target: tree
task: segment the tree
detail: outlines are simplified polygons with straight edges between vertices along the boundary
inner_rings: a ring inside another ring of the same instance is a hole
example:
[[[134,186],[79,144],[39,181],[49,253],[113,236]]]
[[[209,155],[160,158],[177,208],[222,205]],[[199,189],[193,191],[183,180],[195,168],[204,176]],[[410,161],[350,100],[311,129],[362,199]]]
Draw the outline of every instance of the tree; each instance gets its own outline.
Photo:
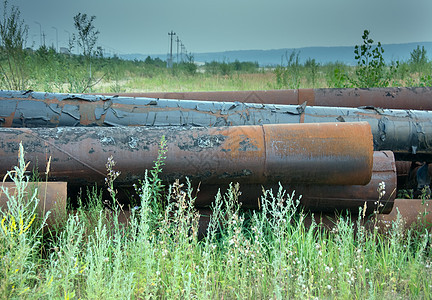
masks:
[[[423,45],[421,49],[419,45],[417,45],[417,48],[413,50],[410,54],[411,57],[410,62],[417,65],[421,65],[426,63],[427,61],[427,57],[426,53],[427,53]]]
[[[9,11],[7,0],[5,0],[3,4],[3,17],[0,21],[0,75],[1,85],[11,90],[23,90],[27,89],[27,79],[28,75],[26,63],[26,53],[24,49],[27,37],[28,28],[20,17],[20,12],[18,8],[13,5]]]
[[[93,50],[95,46],[100,32],[94,27],[93,23],[96,18],[96,16],[89,17],[85,14],[79,13],[73,17],[74,21],[74,25],[78,33],[77,37],[74,33],[74,38],[77,39],[79,45],[83,50],[83,55],[89,59],[93,54]]]
[[[356,70],[357,80],[352,80],[353,84],[361,88],[376,87],[385,87],[389,85],[393,74],[395,73],[398,67],[398,62],[388,70],[383,57],[384,50],[379,41],[375,47],[373,41],[369,36],[370,31],[365,29],[362,37],[363,41],[363,45],[356,45],[354,51],[357,62],[357,68]]]
[[[82,48],[84,57],[85,57],[88,65],[89,76],[83,92],[88,88],[91,92],[91,87],[97,83],[92,83],[92,72],[91,57],[97,53],[93,50],[96,44],[98,38],[99,32],[94,26],[93,23],[96,18],[95,16],[88,17],[87,14],[78,13],[78,14],[74,16],[74,25],[77,31],[78,35],[77,37],[74,33],[73,37],[78,41],[78,45]],[[98,81],[100,81],[101,77]]]
[[[410,54],[411,58],[410,58],[409,62],[413,71],[418,72],[421,74],[427,67],[428,60],[427,57],[427,53],[423,45],[421,49],[419,45],[417,45],[417,48],[413,50]]]

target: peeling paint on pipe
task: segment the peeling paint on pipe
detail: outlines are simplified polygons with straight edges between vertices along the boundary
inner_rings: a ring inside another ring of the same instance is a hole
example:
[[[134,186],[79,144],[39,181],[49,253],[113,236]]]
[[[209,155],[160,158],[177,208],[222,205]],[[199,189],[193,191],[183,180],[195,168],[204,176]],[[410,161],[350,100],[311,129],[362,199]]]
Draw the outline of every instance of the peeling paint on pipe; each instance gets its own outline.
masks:
[[[375,151],[384,150],[389,150],[393,151],[397,160],[424,161],[432,161],[432,112],[426,111],[398,110],[367,108],[316,107],[288,105],[269,105],[232,102],[213,102],[182,100],[166,100],[147,98],[123,98],[86,95],[52,94],[43,93],[3,91],[0,95],[0,125],[4,127],[46,127],[69,126],[199,126],[205,127],[274,124],[303,123],[352,122],[367,121],[371,126]]]
[[[372,137],[369,124],[365,122],[350,123],[300,124],[279,124],[256,126],[244,126],[201,128],[179,127],[99,127],[17,128],[0,128],[0,174],[3,174],[13,166],[18,150],[19,141],[22,141],[26,154],[26,159],[32,162],[29,168],[36,167],[40,170],[44,168],[47,157],[52,156],[50,176],[54,180],[65,180],[72,184],[103,183],[106,172],[106,164],[108,157],[112,155],[117,163],[116,169],[122,173],[116,181],[120,184],[129,185],[144,177],[145,169],[151,169],[157,156],[161,137],[165,136],[168,149],[162,178],[168,181],[188,177],[195,182],[212,183],[228,183],[234,181],[253,183],[303,183],[336,185],[367,184],[371,179],[373,158]]]
[[[144,97],[166,99],[173,99],[228,102],[235,102],[288,105],[300,105],[306,102],[310,106],[349,107],[373,106],[378,108],[399,109],[432,110],[432,87],[388,87],[386,88],[332,88],[310,89],[270,90],[242,91],[225,91],[203,92],[156,92],[122,93],[119,94],[109,93],[102,94],[107,96],[136,97]]]
[[[395,163],[394,157],[391,151],[375,151],[373,157],[373,165],[371,181],[366,185],[341,185],[337,186],[321,185],[282,185],[282,188],[287,191],[290,195],[294,192],[295,200],[301,196],[300,203],[307,211],[318,212],[329,212],[349,210],[354,214],[359,212],[359,207],[363,208],[366,201],[367,214],[369,214],[378,209],[381,213],[388,213],[392,210],[394,201],[396,197],[397,179]],[[260,199],[263,193],[263,188],[267,190],[272,189],[275,196],[279,189],[279,185],[275,184],[268,185],[256,184],[240,184],[240,193],[239,200],[242,204],[242,207],[256,209],[260,207]],[[219,189],[223,195],[229,186],[201,185],[195,203],[196,207],[207,207],[212,203]],[[385,182],[385,189],[386,193],[380,202],[383,206],[378,207],[378,187],[381,182]]]

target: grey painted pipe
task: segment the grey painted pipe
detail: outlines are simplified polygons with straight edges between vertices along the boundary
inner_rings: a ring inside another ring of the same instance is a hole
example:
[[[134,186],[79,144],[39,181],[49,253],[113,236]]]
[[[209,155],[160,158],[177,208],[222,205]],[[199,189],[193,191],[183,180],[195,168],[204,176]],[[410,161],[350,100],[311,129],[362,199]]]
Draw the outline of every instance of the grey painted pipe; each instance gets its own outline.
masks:
[[[387,150],[393,151],[397,160],[427,161],[432,163],[432,112],[426,111],[381,109],[371,107],[355,108],[329,107],[317,107],[304,105],[281,105],[229,102],[218,102],[145,98],[109,97],[104,96],[42,93],[38,92],[0,91],[0,125],[4,127],[47,127],[70,126],[214,126],[260,125],[265,124],[345,122],[366,121],[370,124],[373,136],[374,151]]]

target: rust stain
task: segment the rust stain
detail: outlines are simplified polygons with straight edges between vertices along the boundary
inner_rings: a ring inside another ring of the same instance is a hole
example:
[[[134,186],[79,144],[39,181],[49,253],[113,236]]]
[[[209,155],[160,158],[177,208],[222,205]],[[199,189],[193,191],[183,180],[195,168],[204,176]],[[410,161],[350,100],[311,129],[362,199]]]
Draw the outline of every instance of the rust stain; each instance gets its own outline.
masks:
[[[315,106],[315,90],[313,89],[299,89],[298,92],[298,104],[300,105],[307,101],[307,106]]]
[[[4,121],[5,122],[0,122],[1,126],[4,127],[12,127],[14,116],[15,118],[15,111],[14,111],[11,113],[12,114],[6,117],[3,117]]]

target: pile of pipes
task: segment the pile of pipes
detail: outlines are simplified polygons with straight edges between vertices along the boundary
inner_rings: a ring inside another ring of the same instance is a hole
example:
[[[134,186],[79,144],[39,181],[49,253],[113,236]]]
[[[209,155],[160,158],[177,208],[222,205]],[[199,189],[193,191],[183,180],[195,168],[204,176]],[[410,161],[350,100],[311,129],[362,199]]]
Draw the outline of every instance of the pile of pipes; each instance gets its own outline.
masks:
[[[392,211],[398,191],[410,182],[417,191],[430,184],[428,165],[432,160],[432,111],[432,88],[379,88],[373,89],[309,89],[266,91],[222,92],[160,93],[109,95],[57,94],[28,91],[0,91],[0,177],[16,165],[19,143],[23,144],[30,169],[45,170],[48,158],[52,158],[48,180],[66,182],[72,187],[105,183],[107,158],[113,156],[120,174],[116,181],[118,186],[131,186],[143,178],[146,170],[152,168],[157,157],[162,135],[167,143],[167,153],[161,177],[167,182],[189,178],[194,187],[200,186],[196,202],[198,208],[209,207],[218,189],[225,190],[231,182],[239,182],[242,193],[239,199],[245,208],[258,208],[262,187],[278,189],[280,183],[287,191],[302,195],[301,204],[305,209],[315,212],[329,212],[349,210],[355,213],[365,206],[368,214],[378,209],[382,214]],[[386,194],[378,201],[378,189],[381,182],[385,183]]]

